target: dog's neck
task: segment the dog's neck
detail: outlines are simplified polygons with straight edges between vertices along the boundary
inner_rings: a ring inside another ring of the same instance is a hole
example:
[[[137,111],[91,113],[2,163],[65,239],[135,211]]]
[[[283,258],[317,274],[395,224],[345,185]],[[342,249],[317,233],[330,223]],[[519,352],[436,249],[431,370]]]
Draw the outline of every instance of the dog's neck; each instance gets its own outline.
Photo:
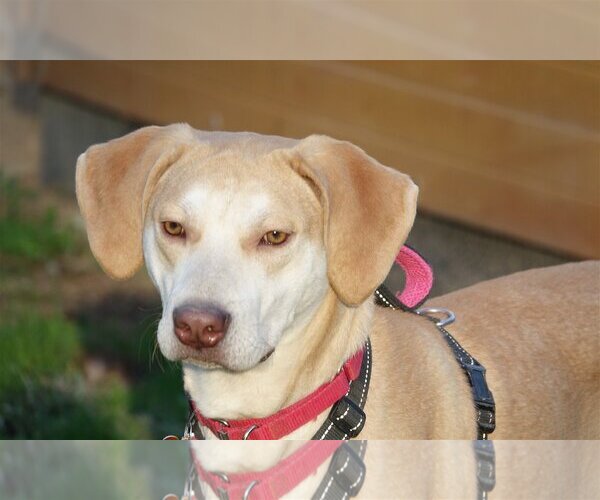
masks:
[[[286,331],[271,358],[247,372],[231,372],[223,370],[207,370],[185,362],[183,369],[185,389],[204,416],[211,418],[223,418],[231,420],[266,417],[295,402],[312,392],[335,375],[343,363],[364,344],[368,335],[374,307],[373,301],[369,300],[355,308],[348,308],[340,302],[334,292],[330,290],[316,313],[304,324],[299,324]],[[313,423],[309,424],[286,437],[295,439],[310,439],[326,416],[327,411]]]

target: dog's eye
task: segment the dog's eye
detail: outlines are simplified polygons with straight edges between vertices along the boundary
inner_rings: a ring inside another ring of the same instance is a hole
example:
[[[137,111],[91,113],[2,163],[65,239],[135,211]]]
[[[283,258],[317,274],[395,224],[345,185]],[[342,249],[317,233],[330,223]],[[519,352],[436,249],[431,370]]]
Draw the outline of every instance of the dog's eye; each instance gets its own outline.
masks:
[[[182,225],[179,223],[172,221],[164,221],[163,224],[164,231],[169,235],[172,236],[184,236],[185,233]]]
[[[262,244],[273,245],[280,245],[284,243],[288,238],[289,234],[282,231],[274,230],[269,232],[268,232],[262,237],[261,242]]]

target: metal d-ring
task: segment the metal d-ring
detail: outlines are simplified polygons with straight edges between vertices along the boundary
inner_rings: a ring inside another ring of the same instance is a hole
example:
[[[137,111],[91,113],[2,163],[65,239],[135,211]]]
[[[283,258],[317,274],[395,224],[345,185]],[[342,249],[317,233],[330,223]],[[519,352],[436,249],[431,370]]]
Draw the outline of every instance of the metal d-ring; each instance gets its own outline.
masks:
[[[253,480],[248,486],[244,492],[243,497],[242,495],[242,500],[248,500],[251,490],[257,485],[259,481],[257,480]]]
[[[440,327],[444,327],[454,322],[456,318],[455,314],[450,310],[445,308],[435,307],[424,307],[414,311],[419,315],[425,316],[435,320],[436,326]],[[439,319],[434,314],[443,314],[447,317]]]
[[[222,440],[228,440],[229,438],[228,434],[222,430],[218,430],[217,433],[218,438]],[[228,421],[224,419],[216,418],[214,420],[220,423],[225,427],[230,427],[230,425]]]
[[[223,472],[217,471],[213,471],[212,473],[217,476],[222,480],[227,483],[230,483],[230,480],[227,474]]]
[[[253,423],[246,431],[243,436],[243,440],[248,440],[248,439],[250,435],[254,430],[258,428],[258,426],[254,424]]]

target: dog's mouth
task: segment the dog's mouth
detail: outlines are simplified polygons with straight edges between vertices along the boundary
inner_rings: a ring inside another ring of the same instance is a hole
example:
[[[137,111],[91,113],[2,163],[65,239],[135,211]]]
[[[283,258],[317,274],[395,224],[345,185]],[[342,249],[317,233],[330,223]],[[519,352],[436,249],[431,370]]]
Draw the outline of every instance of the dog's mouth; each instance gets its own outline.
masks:
[[[259,361],[259,363],[263,363],[264,362],[273,354],[275,349],[273,349],[270,351],[262,357]]]
[[[205,352],[203,357],[200,352],[198,352],[181,360],[183,361],[198,365],[205,369],[227,369],[237,371],[234,367],[229,366],[229,364],[224,362],[216,356],[208,356]],[[271,357],[275,350],[274,347],[262,357],[255,366],[263,363]]]

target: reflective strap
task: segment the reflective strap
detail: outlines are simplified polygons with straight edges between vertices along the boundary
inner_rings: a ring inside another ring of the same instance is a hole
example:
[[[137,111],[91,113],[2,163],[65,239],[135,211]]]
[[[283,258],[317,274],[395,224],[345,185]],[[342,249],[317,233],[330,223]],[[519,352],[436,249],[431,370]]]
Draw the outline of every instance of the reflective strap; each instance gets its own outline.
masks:
[[[368,339],[363,350],[363,354],[360,372],[357,378],[350,382],[349,389],[345,396],[335,403],[331,409],[326,419],[312,439],[323,440],[347,440],[358,436],[365,424],[366,416],[363,410],[366,403],[372,369],[372,350],[370,340]]]
[[[312,500],[345,500],[350,497],[358,495],[366,477],[366,468],[364,462],[364,457],[367,445],[367,441],[360,441],[348,441],[338,448],[332,457],[327,471],[312,497]]]

